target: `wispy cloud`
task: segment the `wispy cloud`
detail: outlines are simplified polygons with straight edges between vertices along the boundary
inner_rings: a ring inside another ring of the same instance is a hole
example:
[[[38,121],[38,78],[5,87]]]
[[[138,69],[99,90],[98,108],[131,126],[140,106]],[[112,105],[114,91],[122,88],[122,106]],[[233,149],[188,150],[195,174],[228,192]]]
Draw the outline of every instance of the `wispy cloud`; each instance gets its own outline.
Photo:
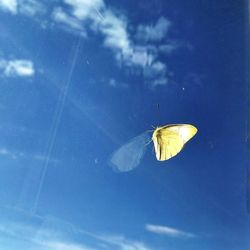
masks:
[[[160,83],[163,84],[167,84],[168,80],[168,76],[166,70],[167,69],[165,63],[164,63],[158,59],[158,51],[156,46],[151,45],[141,45],[135,44],[128,34],[127,29],[127,23],[126,18],[121,18],[110,12],[106,12],[104,21],[100,23],[99,29],[101,33],[103,33],[105,37],[104,42],[104,46],[111,48],[113,50],[116,59],[120,65],[124,65],[132,68],[136,67],[141,71],[145,81],[150,83],[151,87],[154,87],[158,85],[159,79],[166,79]],[[158,79],[158,82],[154,81]]]
[[[29,16],[33,16],[38,13],[43,13],[47,10],[45,8],[39,1],[35,0],[0,0],[0,8],[5,11],[10,13],[13,14],[21,13]]]
[[[22,157],[23,155],[23,153],[22,152],[16,153],[14,153],[9,150],[5,148],[0,148],[0,158],[1,156],[3,157],[7,157],[13,159],[17,159],[18,157]]]
[[[106,234],[91,233],[87,231],[84,231],[70,223],[53,217],[37,217],[35,224],[29,223],[24,223],[26,224],[9,222],[6,224],[0,224],[0,233],[12,236],[11,245],[15,244],[14,240],[18,237],[18,243],[20,243],[20,239],[22,239],[29,242],[32,249],[47,250],[95,250],[106,249],[129,250],[153,250],[148,245],[141,241],[129,239],[122,235]],[[79,241],[73,240],[74,239],[83,239]],[[36,223],[40,220],[39,224]]]
[[[172,237],[181,238],[191,238],[196,237],[196,235],[191,233],[187,232],[174,228],[166,226],[158,225],[147,224],[146,226],[146,230],[153,233],[157,234],[164,235]]]
[[[52,20],[56,22],[61,27],[68,32],[72,32],[79,35],[79,34],[84,37],[87,37],[86,26],[92,25],[92,27],[96,26],[97,22],[100,21],[101,16],[100,11],[104,5],[104,2],[101,0],[63,0],[64,3],[69,6],[69,8],[55,7],[51,15]]]
[[[193,48],[191,44],[187,42],[181,41],[183,40],[173,39],[168,39],[162,43],[158,45],[158,49],[159,53],[163,54],[164,55],[168,55],[173,53],[174,52],[182,50],[187,50],[191,51]]]
[[[0,62],[0,74],[1,72],[4,76],[11,77],[18,77],[16,76],[23,77],[30,77],[34,75],[35,73],[33,62],[29,60],[22,60],[24,59],[18,60],[5,60],[1,59]]]
[[[171,43],[167,44],[163,44],[159,46],[159,52],[163,53],[164,54],[169,54],[176,50],[179,46],[176,44]]]
[[[143,72],[145,78],[150,84],[151,88],[155,88],[157,86],[164,85],[168,84],[170,76],[171,76],[174,74],[168,70],[166,65],[163,63],[159,61],[153,62],[150,66],[144,67]]]
[[[41,15],[39,20],[44,21],[42,18],[46,18],[46,27],[58,27],[74,34],[78,34],[86,38],[97,33],[98,39],[102,39],[103,46],[108,49],[112,50],[115,59],[121,70],[125,69],[131,75],[135,74],[142,76],[144,81],[149,87],[153,89],[159,86],[167,85],[173,77],[173,73],[169,72],[166,61],[162,59],[162,55],[168,55],[180,47],[172,42],[168,42],[166,38],[173,27],[172,23],[165,16],[160,16],[157,20],[149,22],[146,24],[141,23],[137,25],[133,24],[125,14],[105,4],[104,0],[62,0],[63,6],[59,1],[55,1],[49,18],[45,15]],[[46,11],[45,4],[36,0],[0,0],[0,7],[5,10],[13,14],[22,14],[32,16],[37,20],[36,13],[42,14],[50,12],[49,7]],[[14,75],[12,74],[27,75],[32,75],[32,67],[26,70],[23,68],[22,72],[13,69],[13,65],[9,70],[5,71],[5,74]]]
[[[81,21],[73,16],[71,16],[64,11],[63,10],[62,8],[58,7],[59,8],[55,8],[52,14],[52,17],[55,21],[64,26],[63,28],[71,27],[69,28],[73,30],[74,30],[78,33],[81,33],[81,35],[86,36],[86,33],[83,28]],[[70,29],[69,31],[71,31]]]
[[[158,76],[163,76],[167,73],[166,72],[167,69],[165,64],[159,61],[157,61],[152,63],[149,65],[145,65],[143,73],[145,78],[150,79],[154,79],[160,77]]]
[[[171,25],[171,22],[164,17],[160,17],[154,26],[153,24],[150,25],[139,25],[137,28],[136,38],[141,41],[145,42],[154,41],[159,41],[163,39],[166,35]]]
[[[107,10],[103,12],[104,19],[100,22],[98,20],[98,26],[99,30],[104,36],[104,46],[105,46],[113,50],[116,59],[121,66],[125,66],[131,68],[138,68],[144,78],[146,83],[152,88],[154,88],[158,85],[164,85],[168,83],[171,75],[168,71],[166,65],[163,61],[159,60],[159,55],[160,51],[157,46],[153,44],[149,44],[145,45],[145,40],[141,43],[135,42],[133,38],[129,33],[127,28],[128,24],[127,18],[122,15],[118,15],[113,12]],[[143,33],[147,39],[155,41],[158,39],[163,38],[166,34],[166,30],[167,22],[164,18],[160,18],[157,23],[157,32],[150,37],[150,39],[148,33],[150,29],[140,29],[140,37]]]
[[[8,226],[4,225],[0,225],[0,232],[3,234],[8,235],[12,237],[12,247],[14,243],[15,245],[15,239],[18,238],[18,244],[20,244],[20,239],[30,242],[30,249],[49,250],[96,250],[98,249],[94,248],[69,240],[63,239],[57,236],[56,238],[55,233],[56,232],[52,232],[41,230],[40,229],[39,234],[47,235],[47,238],[41,237],[35,235],[37,230],[35,226],[30,225],[20,224],[9,223]],[[57,231],[58,235],[61,233]],[[0,242],[0,246],[1,248],[1,244]]]
[[[40,153],[29,153],[21,151],[16,150],[12,150],[8,149],[5,147],[0,147],[0,158],[3,157],[5,157],[13,160],[24,159],[31,159],[39,161],[44,161],[48,160],[48,158],[47,156]],[[50,158],[49,161],[55,163],[59,162],[58,161],[57,159]]]
[[[72,28],[72,30],[79,29],[88,23],[90,29],[96,33],[103,35],[103,46],[112,50],[115,58],[121,67],[125,66],[131,68],[138,68],[147,83],[153,88],[159,85],[163,85],[169,83],[169,74],[167,74],[167,69],[164,62],[158,60],[160,51],[154,44],[149,44],[145,45],[145,41],[155,42],[159,41],[165,37],[169,28],[170,22],[166,18],[162,17],[159,18],[155,25],[139,25],[137,28],[137,33],[134,39],[128,30],[128,18],[123,14],[113,9],[108,8],[102,0],[97,0],[93,1],[87,0],[63,0],[66,4],[70,5],[71,10],[68,14],[62,10],[54,12],[53,19],[58,22],[62,22]],[[161,69],[157,66],[161,65]]]
[[[19,12],[25,15],[30,16],[34,16],[38,14],[45,14],[46,12],[46,7],[40,2],[42,1],[32,0],[19,0],[18,3],[18,8]]]
[[[16,14],[17,12],[17,0],[0,0],[0,8],[5,11],[9,12],[13,14]]]
[[[85,246],[81,244],[72,243],[72,242],[57,241],[39,242],[39,241],[35,243],[38,244],[45,248],[43,249],[49,250],[94,250],[94,248],[91,248],[87,246]]]
[[[104,4],[103,0],[64,0],[64,2],[72,7],[72,11],[74,16],[81,20],[87,19],[88,18],[95,18],[95,17],[100,10],[104,7]]]
[[[45,155],[37,153],[33,154],[24,154],[24,156],[29,157],[30,157],[35,160],[41,161],[44,162],[42,161],[47,161],[55,163],[58,163],[59,161],[60,160],[50,157],[49,157]]]
[[[131,240],[128,239],[123,236],[119,235],[91,235],[93,236],[99,240],[100,240],[110,245],[110,249],[127,250],[151,250],[150,246],[149,248],[145,243],[139,241]]]
[[[127,32],[127,22],[125,17],[123,16],[119,16],[119,17],[113,12],[107,9],[106,9],[104,13],[103,14],[104,18],[101,22],[95,18],[95,19],[99,24],[98,29],[99,27],[100,32],[104,35],[104,46],[108,47],[116,51],[121,53],[126,56],[127,54],[131,53],[131,43],[129,39],[129,36]]]
[[[103,0],[64,0],[64,3],[69,5],[71,7],[71,11],[67,15],[68,18],[73,18],[81,23],[82,26],[86,25],[86,21],[90,22],[89,23],[89,28],[98,33],[103,34],[104,38],[104,46],[120,52],[125,53],[131,52],[130,42],[128,37],[127,28],[127,24],[126,17],[120,14],[114,12],[107,8]],[[66,15],[65,11],[63,15]],[[67,23],[70,25],[72,23]]]
[[[162,76],[161,78],[157,78],[152,80],[149,84],[151,87],[153,89],[158,86],[165,85],[169,83],[169,81],[168,77],[166,77]]]
[[[108,83],[110,87],[117,88],[128,88],[128,85],[122,82],[119,82],[113,78],[112,78],[108,80]]]

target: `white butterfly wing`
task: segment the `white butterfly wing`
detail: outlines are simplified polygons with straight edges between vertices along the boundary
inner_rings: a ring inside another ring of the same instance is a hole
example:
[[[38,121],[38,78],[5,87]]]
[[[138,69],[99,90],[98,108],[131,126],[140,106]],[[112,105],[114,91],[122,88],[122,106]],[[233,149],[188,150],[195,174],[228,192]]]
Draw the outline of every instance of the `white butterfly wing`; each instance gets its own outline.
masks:
[[[150,140],[150,137],[148,132],[144,132],[144,133],[140,135],[135,137],[115,151],[112,156],[110,160],[110,164],[115,172],[126,172],[131,170],[135,168],[139,165],[144,154],[146,150],[146,146]]]
[[[152,138],[152,139],[154,143],[155,151],[157,160],[162,161],[168,160],[176,155],[182,150],[185,143],[191,139],[197,132],[197,127],[196,129],[193,125],[187,124],[172,124],[174,125],[169,125],[157,128],[154,132]]]

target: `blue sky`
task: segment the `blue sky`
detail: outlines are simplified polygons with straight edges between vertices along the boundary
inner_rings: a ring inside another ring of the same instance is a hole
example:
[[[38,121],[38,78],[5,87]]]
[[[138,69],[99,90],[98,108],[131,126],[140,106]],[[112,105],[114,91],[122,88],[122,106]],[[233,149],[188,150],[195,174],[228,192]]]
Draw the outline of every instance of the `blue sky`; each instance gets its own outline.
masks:
[[[159,1],[57,0],[53,1],[19,0],[0,0],[0,199],[0,249],[73,250],[119,249],[124,250],[234,249],[241,250],[249,248],[249,215],[246,210],[246,197],[244,141],[245,106],[244,59],[244,1],[188,1],[174,0]],[[111,155],[129,141],[155,126],[188,122],[198,128],[198,133],[178,156],[166,162],[158,162],[155,157],[152,144],[148,145],[138,167],[129,172],[117,173],[110,166]]]

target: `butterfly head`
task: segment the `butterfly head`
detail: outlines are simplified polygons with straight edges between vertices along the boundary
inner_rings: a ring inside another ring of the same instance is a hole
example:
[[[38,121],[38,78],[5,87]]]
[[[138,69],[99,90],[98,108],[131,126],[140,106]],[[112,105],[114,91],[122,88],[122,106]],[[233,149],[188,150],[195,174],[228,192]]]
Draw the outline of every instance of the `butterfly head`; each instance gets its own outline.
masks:
[[[157,138],[157,135],[158,137],[161,133],[161,131],[162,127],[156,127],[153,132],[152,136],[152,140],[156,138]]]

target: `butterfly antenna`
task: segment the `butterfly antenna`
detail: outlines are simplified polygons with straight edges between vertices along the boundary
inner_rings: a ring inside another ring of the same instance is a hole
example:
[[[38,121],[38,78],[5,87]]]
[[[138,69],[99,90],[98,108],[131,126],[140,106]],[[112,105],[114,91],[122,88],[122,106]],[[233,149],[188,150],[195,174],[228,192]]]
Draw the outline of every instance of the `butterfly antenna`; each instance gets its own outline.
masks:
[[[158,123],[159,126],[160,123],[160,105],[161,104],[157,103],[157,119],[156,119]]]

